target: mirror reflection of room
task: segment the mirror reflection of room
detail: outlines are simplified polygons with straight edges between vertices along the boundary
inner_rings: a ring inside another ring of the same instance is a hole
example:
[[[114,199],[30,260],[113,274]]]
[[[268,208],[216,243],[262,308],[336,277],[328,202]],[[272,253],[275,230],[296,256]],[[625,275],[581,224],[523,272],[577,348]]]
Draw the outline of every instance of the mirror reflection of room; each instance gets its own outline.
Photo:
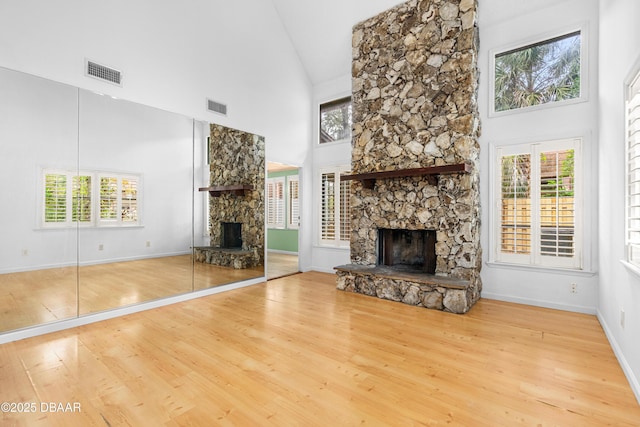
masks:
[[[10,331],[134,305],[264,276],[264,233],[264,228],[251,223],[247,227],[256,237],[250,248],[256,260],[248,269],[194,262],[194,246],[209,244],[212,232],[209,224],[214,206],[209,195],[198,191],[198,186],[209,186],[212,173],[208,159],[220,157],[218,152],[207,152],[211,138],[210,124],[178,114],[88,91],[8,69],[0,69],[0,140],[2,151],[0,158],[0,190],[11,201],[0,213],[2,237],[0,241],[0,331]],[[248,140],[261,139],[262,148],[253,156],[262,162],[263,171],[252,184],[257,190],[251,206],[264,206],[264,139],[247,133]]]

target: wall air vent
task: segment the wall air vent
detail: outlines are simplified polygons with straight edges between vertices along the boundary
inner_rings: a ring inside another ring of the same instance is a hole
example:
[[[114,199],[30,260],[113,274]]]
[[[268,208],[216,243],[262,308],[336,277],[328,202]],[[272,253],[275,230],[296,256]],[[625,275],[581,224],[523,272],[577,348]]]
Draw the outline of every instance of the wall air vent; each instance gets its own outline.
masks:
[[[227,114],[227,105],[221,103],[210,99],[207,99],[207,109],[212,112],[226,116]]]
[[[86,60],[85,68],[85,72],[87,76],[93,77],[122,87],[122,73],[118,70],[105,66],[89,60]]]

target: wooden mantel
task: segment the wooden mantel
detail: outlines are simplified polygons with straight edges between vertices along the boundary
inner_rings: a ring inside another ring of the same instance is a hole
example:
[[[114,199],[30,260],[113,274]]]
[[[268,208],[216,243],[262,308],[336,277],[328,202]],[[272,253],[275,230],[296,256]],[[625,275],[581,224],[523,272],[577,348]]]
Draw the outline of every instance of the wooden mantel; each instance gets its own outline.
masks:
[[[437,176],[446,174],[463,173],[469,173],[471,170],[471,165],[465,163],[457,164],[419,168],[414,168],[375,172],[364,173],[345,175],[340,178],[343,180],[357,180],[362,181],[364,187],[368,189],[374,189],[376,179],[384,179],[408,177],[421,176],[433,177],[434,182],[430,181],[433,185]]]
[[[246,191],[250,191],[253,190],[253,185],[234,184],[233,185],[217,186],[205,187],[199,188],[199,191],[208,191],[212,197],[218,197],[224,194],[231,194],[239,196],[244,196]]]

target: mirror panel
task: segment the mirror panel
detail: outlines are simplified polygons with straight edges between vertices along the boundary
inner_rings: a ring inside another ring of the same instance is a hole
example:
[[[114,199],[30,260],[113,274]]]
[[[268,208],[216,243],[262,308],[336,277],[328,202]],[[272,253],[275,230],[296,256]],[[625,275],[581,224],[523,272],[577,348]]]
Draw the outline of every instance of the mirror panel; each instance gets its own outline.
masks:
[[[265,272],[264,258],[265,250],[265,141],[264,137],[215,124],[211,124],[203,128],[203,135],[207,135],[208,142],[203,148],[204,154],[208,153],[208,165],[202,165],[200,190],[204,195],[204,203],[209,208],[204,210],[206,217],[204,236],[198,238],[194,251],[194,289],[201,289],[264,276]]]
[[[131,102],[116,99],[15,71],[0,68],[0,191],[3,201],[0,218],[0,333],[245,280],[264,277],[264,138]],[[243,252],[231,256],[231,263],[195,262],[195,247],[220,246],[221,222],[239,222],[244,226],[240,247],[226,250]],[[197,188],[237,182],[250,185],[247,195],[215,198]],[[243,208],[230,210],[230,206],[239,202]]]
[[[0,330],[7,331],[74,317],[77,315],[77,223],[73,222],[72,181],[78,163],[78,92],[76,88],[26,74],[0,68],[0,194],[3,200],[0,215]]]
[[[192,254],[193,120],[184,116],[142,105],[80,90],[80,143],[79,168],[82,174],[92,177],[95,209],[95,217],[92,226],[79,228],[79,281],[80,315],[96,312],[192,291]]]

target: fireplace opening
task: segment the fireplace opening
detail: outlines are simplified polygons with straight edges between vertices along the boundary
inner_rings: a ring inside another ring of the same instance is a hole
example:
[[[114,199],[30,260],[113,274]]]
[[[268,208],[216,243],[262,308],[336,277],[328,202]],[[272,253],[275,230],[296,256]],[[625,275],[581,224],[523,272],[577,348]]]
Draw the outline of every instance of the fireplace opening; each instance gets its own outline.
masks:
[[[242,223],[226,222],[221,222],[221,248],[229,249],[242,248]]]
[[[435,252],[436,234],[435,230],[416,230],[394,229],[378,229],[378,265],[390,266],[394,269],[434,274],[436,270],[436,256]]]

